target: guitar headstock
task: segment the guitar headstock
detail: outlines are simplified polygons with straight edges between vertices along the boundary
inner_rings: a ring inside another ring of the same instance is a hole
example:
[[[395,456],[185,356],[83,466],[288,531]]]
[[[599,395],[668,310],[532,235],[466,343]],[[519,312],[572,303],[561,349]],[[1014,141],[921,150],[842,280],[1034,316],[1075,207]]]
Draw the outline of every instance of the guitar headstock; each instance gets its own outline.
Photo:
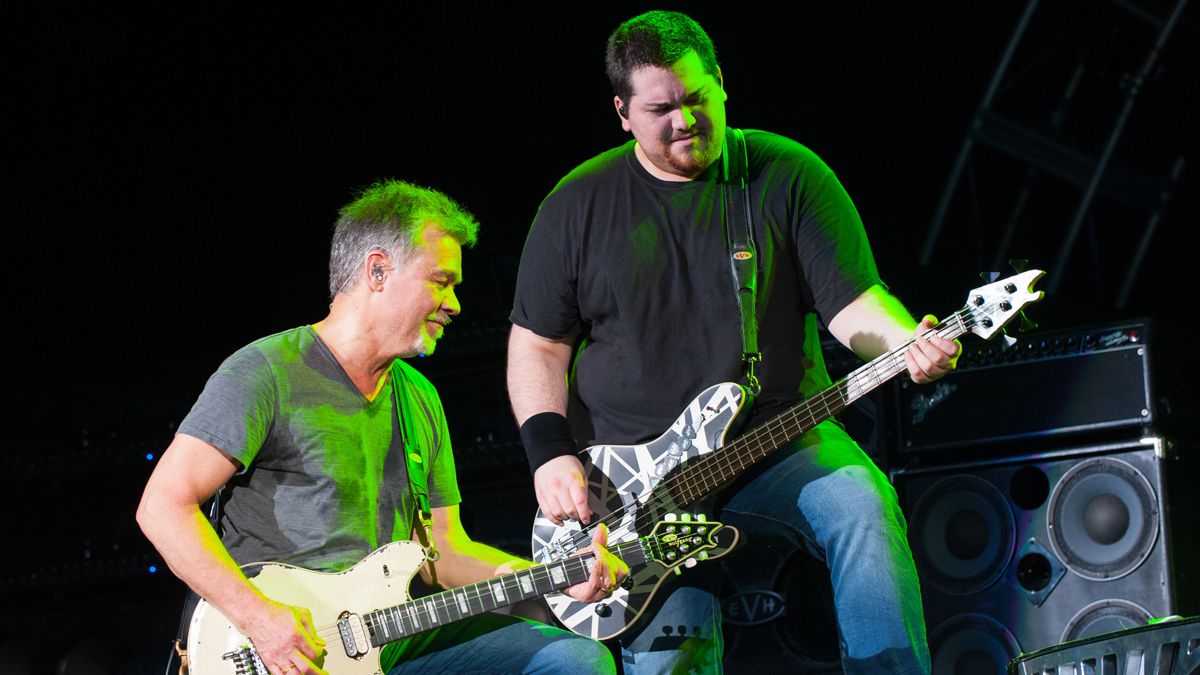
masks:
[[[668,568],[675,568],[678,574],[680,565],[691,567],[699,561],[717,558],[725,555],[735,547],[739,538],[738,529],[709,520],[702,514],[694,517],[690,514],[667,514],[663,520],[657,523],[650,534],[643,538],[647,557]]]
[[[969,330],[984,339],[988,339],[1019,314],[1026,305],[1041,300],[1044,295],[1044,291],[1033,291],[1032,287],[1045,273],[1040,270],[1030,270],[996,281],[971,291],[963,311]]]

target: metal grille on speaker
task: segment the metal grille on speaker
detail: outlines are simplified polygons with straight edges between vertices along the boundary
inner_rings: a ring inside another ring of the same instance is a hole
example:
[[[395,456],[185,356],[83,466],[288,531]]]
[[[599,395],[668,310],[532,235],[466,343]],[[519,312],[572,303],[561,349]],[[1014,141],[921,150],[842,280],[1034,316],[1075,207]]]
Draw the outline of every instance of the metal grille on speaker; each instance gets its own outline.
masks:
[[[910,519],[910,538],[916,563],[923,580],[944,592],[954,594],[970,594],[988,587],[1003,574],[1014,549],[1014,529],[1013,516],[1006,499],[991,483],[968,475],[956,475],[937,481],[919,500]]]
[[[1158,506],[1154,490],[1145,476],[1127,462],[1111,457],[1102,457],[1083,462],[1071,468],[1056,485],[1051,497],[1048,520],[1051,544],[1056,554],[1070,570],[1085,578],[1095,580],[1116,579],[1128,574],[1138,567],[1152,551],[1158,534]]]

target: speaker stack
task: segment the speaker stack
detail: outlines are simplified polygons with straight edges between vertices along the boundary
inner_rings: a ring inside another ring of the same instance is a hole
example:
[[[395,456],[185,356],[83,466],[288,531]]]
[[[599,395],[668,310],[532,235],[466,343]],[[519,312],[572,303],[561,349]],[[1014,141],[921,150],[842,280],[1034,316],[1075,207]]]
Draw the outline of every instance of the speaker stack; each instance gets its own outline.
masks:
[[[934,673],[999,673],[1018,655],[1065,642],[1146,624],[1153,617],[1197,613],[1197,475],[1196,448],[1181,435],[1164,435],[1170,412],[1187,401],[1164,392],[1152,358],[1158,345],[1145,322],[1033,336],[1009,352],[994,346],[964,354],[959,369],[931,387],[897,385],[897,449],[901,464],[890,473],[908,518],[910,543],[921,580]]]

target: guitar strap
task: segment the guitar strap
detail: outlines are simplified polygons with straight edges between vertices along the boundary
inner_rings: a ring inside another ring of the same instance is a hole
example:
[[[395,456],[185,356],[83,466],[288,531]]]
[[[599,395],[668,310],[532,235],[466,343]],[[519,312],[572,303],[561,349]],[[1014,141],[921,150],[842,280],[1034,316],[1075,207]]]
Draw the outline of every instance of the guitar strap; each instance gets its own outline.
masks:
[[[749,187],[748,154],[743,132],[739,129],[727,128],[722,158],[722,175],[725,230],[730,257],[730,269],[738,304],[741,326],[742,358],[752,395],[760,394],[761,386],[755,374],[755,365],[763,359],[758,347],[756,295],[758,263],[754,245],[752,212],[750,206]]]
[[[400,396],[400,389],[408,382],[398,363],[394,362],[391,369],[393,403],[402,441],[402,449],[405,454],[410,491],[414,506],[415,515],[423,530],[423,535],[418,534],[427,550],[427,559],[435,563],[440,557],[432,535],[432,514],[428,494],[428,478],[425,460],[420,443],[410,444],[409,438],[417,438],[415,430],[409,429],[409,418],[404,413]]]

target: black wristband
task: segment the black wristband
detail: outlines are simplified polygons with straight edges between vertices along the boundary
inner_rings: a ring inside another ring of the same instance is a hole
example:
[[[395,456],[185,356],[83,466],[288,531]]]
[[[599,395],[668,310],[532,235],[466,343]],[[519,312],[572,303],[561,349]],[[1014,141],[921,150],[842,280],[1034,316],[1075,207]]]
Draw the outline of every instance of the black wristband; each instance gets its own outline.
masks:
[[[544,412],[529,417],[520,428],[520,437],[525,449],[531,472],[535,472],[540,466],[557,457],[576,454],[577,450],[567,419],[561,414],[553,412]]]

